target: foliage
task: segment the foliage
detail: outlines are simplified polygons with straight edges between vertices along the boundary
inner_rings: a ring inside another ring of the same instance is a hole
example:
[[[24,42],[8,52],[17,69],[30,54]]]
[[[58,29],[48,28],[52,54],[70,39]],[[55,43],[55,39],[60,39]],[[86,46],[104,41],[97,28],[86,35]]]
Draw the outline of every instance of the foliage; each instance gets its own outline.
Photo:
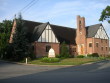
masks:
[[[102,58],[98,58],[100,57],[96,58],[68,58],[60,60],[60,62],[52,63],[48,63],[44,62],[46,63],[42,62],[40,62],[42,61],[38,59],[34,60],[33,60],[27,63],[33,64],[42,65],[78,65],[90,62],[93,62],[102,60]]]
[[[64,41],[61,45],[61,52],[60,57],[64,57],[67,58],[71,55],[69,55],[69,50],[65,42]]]
[[[45,57],[40,60],[43,62],[51,63],[55,62],[59,62],[61,60],[58,58],[51,58]]]
[[[13,35],[13,41],[12,45],[13,49],[13,56],[14,54],[13,59],[17,61],[24,59],[25,57],[29,57],[30,52],[29,49],[29,45],[30,47],[29,42],[26,36],[27,32],[26,34],[27,30],[26,32],[26,27],[24,25],[24,21],[22,19],[21,13],[18,18],[17,20],[16,18],[16,25],[17,23],[16,27],[15,32]]]
[[[87,57],[99,57],[98,53],[94,53],[92,54],[88,54]]]
[[[82,55],[79,55],[75,57],[79,58],[84,58],[86,56]]]
[[[12,21],[10,20],[5,20],[1,23],[0,24],[0,58],[6,58],[7,57],[7,53],[8,49],[7,49],[9,45],[9,40],[12,26]]]
[[[107,20],[109,24],[110,22],[110,6],[108,6],[102,11],[99,21],[102,21]]]
[[[29,55],[29,56],[32,60],[36,59],[36,55],[31,52]]]
[[[59,54],[56,55],[57,58],[61,58],[61,55]]]

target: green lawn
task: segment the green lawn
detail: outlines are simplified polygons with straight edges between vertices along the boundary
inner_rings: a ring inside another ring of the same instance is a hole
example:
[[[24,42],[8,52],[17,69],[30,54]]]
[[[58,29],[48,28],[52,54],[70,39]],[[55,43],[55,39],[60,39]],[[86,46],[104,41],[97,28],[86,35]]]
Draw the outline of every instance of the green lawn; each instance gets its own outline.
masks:
[[[31,64],[44,65],[78,65],[86,63],[98,61],[103,60],[103,58],[68,58],[66,59],[62,59],[60,62],[52,63],[41,62],[41,60],[34,60],[27,63]]]

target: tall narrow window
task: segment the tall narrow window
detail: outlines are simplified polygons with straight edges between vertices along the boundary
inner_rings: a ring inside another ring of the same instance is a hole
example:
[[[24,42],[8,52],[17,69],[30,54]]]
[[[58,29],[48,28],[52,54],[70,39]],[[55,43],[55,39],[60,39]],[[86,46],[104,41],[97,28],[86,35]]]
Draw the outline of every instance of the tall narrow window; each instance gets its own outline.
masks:
[[[48,45],[46,47],[46,52],[50,52],[49,51],[51,47],[52,46]]]
[[[106,50],[107,52],[107,48],[106,46]]]
[[[89,43],[89,47],[92,47],[92,43]]]

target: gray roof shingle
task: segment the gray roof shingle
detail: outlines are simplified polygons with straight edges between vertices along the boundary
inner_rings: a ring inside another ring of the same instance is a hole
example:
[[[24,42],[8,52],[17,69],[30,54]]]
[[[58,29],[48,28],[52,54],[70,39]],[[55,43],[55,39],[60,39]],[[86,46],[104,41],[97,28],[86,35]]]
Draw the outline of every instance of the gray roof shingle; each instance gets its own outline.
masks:
[[[87,26],[86,29],[86,33],[87,35],[85,36],[90,37],[94,37],[98,30],[102,24],[94,24],[96,25]]]
[[[42,24],[41,24],[35,27],[33,31],[32,38],[31,36],[32,40],[33,41],[39,40],[38,39],[44,30],[48,23],[44,23]]]

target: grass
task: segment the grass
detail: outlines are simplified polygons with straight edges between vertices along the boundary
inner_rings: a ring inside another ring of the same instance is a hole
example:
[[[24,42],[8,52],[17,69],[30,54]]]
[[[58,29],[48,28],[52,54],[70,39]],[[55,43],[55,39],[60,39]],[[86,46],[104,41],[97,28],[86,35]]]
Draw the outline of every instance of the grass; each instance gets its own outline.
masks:
[[[40,59],[32,60],[34,61],[30,61],[27,63],[31,64],[44,65],[78,65],[91,62],[94,62],[106,59],[104,58],[66,58],[68,59],[63,59],[59,62],[49,63],[43,62],[42,63]]]

